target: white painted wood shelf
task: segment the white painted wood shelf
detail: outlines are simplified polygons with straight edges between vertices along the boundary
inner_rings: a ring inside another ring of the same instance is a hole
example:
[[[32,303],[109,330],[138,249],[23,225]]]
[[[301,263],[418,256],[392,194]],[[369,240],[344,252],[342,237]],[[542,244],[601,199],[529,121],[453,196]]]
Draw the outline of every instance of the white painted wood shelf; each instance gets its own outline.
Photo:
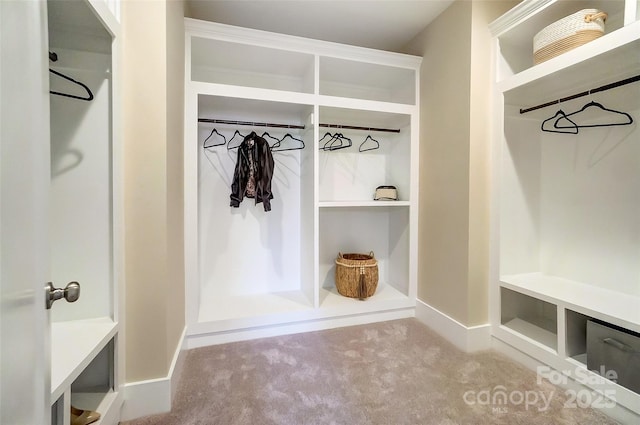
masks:
[[[122,394],[107,388],[99,388],[92,392],[73,392],[71,395],[71,405],[82,410],[89,410],[97,412],[101,414],[101,418],[92,424],[96,425],[112,424],[119,419],[119,412],[115,413],[113,408],[122,404]]]
[[[561,305],[565,307],[590,316],[598,316],[610,322],[637,332],[640,331],[640,296],[622,293],[617,291],[554,276],[545,275],[541,273],[528,273],[515,275],[502,276],[500,280],[502,286],[554,304]]]
[[[58,322],[51,323],[51,397],[52,401],[57,400],[91,362],[95,357],[113,338],[118,331],[118,325],[110,318],[105,317],[101,318]]]
[[[531,339],[531,340],[542,344],[554,350],[557,350],[557,334],[535,324],[536,320],[526,320],[519,318],[515,318],[502,325],[517,333]]]
[[[412,204],[408,201],[372,201],[366,200],[368,201],[319,201],[319,208],[341,208],[364,207],[371,207],[375,208],[382,207],[408,207]]]

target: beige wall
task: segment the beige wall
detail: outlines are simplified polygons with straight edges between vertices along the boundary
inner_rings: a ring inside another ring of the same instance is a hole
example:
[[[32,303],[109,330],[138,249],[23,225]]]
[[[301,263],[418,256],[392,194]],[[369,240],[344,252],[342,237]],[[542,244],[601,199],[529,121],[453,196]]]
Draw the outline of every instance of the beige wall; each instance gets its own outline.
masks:
[[[166,376],[184,326],[184,287],[182,174],[183,66],[184,49],[183,34],[184,1],[125,0],[122,5],[123,43],[123,124],[125,151],[126,345],[126,381],[131,382]],[[490,38],[486,24],[517,3],[509,1],[457,1],[407,46],[405,52],[425,56],[421,72],[421,111],[419,277],[418,295],[421,300],[468,326],[487,322],[487,298],[489,174]]]
[[[491,38],[486,25],[517,3],[510,1],[466,1],[458,0],[449,7],[404,49],[407,53],[424,56],[421,73],[420,200],[419,239],[419,299],[467,326],[488,323],[488,302],[487,298],[489,249],[489,151]]]
[[[122,59],[123,91],[123,122],[125,166],[125,308],[126,382],[166,377],[184,325],[184,288],[182,242],[182,185],[183,49],[183,2],[125,0],[122,4],[123,55]]]

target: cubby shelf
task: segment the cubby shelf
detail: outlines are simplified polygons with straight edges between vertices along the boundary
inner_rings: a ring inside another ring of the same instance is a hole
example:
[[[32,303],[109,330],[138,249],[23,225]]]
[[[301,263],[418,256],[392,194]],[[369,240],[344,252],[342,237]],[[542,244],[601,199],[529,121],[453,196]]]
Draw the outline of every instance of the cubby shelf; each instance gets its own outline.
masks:
[[[339,208],[362,207],[372,207],[376,208],[381,207],[407,207],[412,204],[408,201],[323,201],[319,202],[319,208]]]
[[[545,301],[556,304],[560,303],[567,307],[586,314],[595,315],[606,317],[608,321],[628,328],[635,331],[640,331],[640,296],[627,294],[596,286],[554,276],[545,275],[541,273],[527,273],[515,275],[503,276],[500,279],[503,286]]]
[[[112,407],[117,404],[122,397],[121,393],[116,392],[111,389],[96,389],[96,392],[73,392],[71,395],[71,406],[81,406],[83,410],[90,410],[101,413],[101,418],[93,424],[95,425],[111,424],[118,420],[119,413],[114,413]]]
[[[52,365],[51,384],[51,400],[57,400],[96,356],[118,332],[118,325],[110,318],[104,317],[95,319],[77,320],[51,323],[51,361]]]
[[[502,325],[518,334],[522,335],[553,350],[557,350],[557,334],[534,324],[534,322],[538,320],[534,319],[524,320],[520,318],[514,318]]]

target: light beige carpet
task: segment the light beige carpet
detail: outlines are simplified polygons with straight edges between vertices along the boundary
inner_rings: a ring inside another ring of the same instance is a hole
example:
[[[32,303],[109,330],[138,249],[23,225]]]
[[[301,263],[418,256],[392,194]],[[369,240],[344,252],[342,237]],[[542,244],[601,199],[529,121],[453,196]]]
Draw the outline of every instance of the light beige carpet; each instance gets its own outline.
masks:
[[[213,346],[191,350],[187,353],[184,369],[171,413],[129,421],[125,425],[294,424],[529,424],[612,424],[617,422],[592,409],[565,406],[569,401],[564,390],[545,381],[538,384],[535,373],[501,355],[490,351],[474,354],[464,354],[414,318],[395,321]]]

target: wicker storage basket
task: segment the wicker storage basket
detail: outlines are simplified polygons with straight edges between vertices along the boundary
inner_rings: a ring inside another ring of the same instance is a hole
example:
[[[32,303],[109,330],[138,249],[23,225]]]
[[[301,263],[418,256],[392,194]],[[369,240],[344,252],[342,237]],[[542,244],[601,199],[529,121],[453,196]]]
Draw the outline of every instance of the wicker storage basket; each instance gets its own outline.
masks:
[[[378,283],[378,266],[373,251],[368,254],[351,253],[345,254],[340,253],[336,259],[335,284],[339,293],[344,296],[354,298],[365,299],[371,296],[375,293]]]
[[[608,14],[596,9],[583,9],[556,22],[546,27],[534,36],[533,43],[533,54],[534,64],[538,64],[589,42],[603,35],[604,31],[604,24]]]

